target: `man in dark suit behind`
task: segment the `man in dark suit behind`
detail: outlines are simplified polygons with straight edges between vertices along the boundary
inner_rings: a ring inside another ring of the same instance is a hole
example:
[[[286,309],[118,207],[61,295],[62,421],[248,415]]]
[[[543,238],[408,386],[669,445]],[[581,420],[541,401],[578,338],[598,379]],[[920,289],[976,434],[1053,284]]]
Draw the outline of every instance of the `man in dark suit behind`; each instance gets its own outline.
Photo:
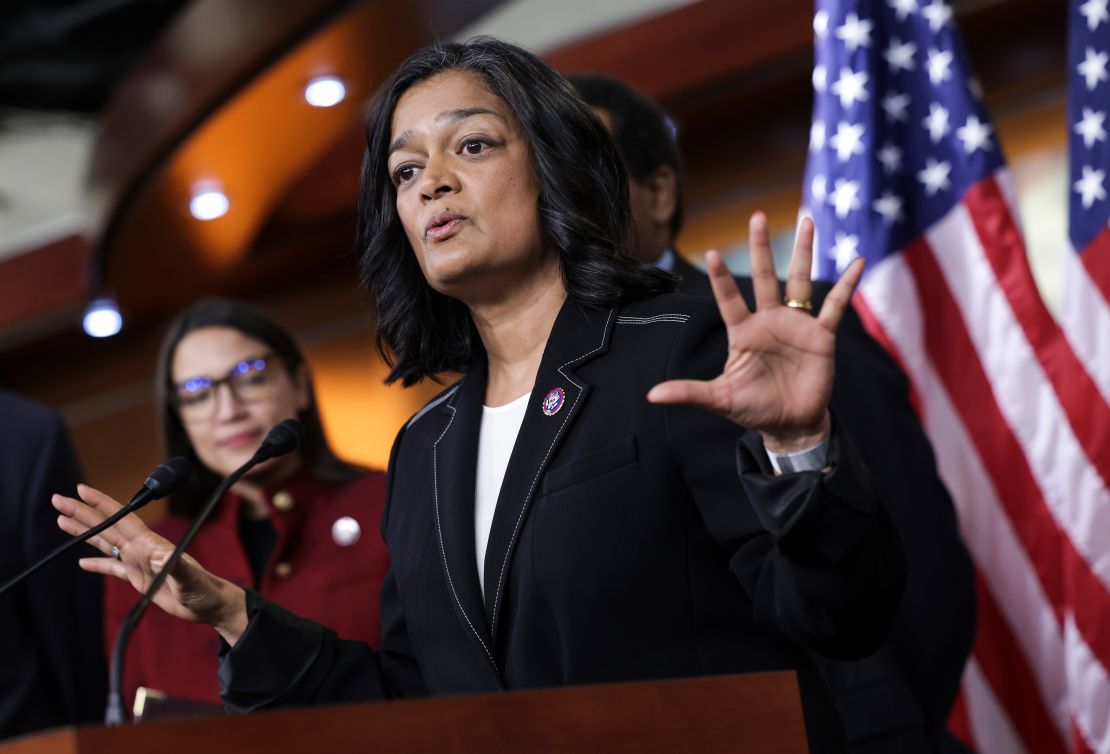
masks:
[[[937,474],[932,450],[909,403],[908,380],[886,352],[866,333],[857,315],[849,309],[838,332],[835,382],[831,405],[871,471],[874,482],[903,540],[910,572],[905,593],[893,630],[881,651],[857,663],[817,659],[835,697],[853,752],[860,754],[961,751],[959,744],[944,729],[974,636],[975,610],[972,566],[959,535],[952,500]],[[712,296],[708,276],[686,260],[672,246],[683,223],[682,166],[673,124],[657,104],[620,81],[593,75],[571,75],[570,79],[612,133],[628,170],[638,257],[679,275],[681,292],[697,296]],[[737,278],[750,308],[754,306],[751,278]],[[814,285],[813,311],[817,311],[829,285]]]
[[[0,597],[0,739],[54,726],[97,720],[103,712],[106,686],[101,623],[101,582],[98,576],[81,571],[75,562],[83,553],[77,548]],[[8,392],[0,392],[0,582],[4,582],[70,538],[55,525],[57,514],[50,501],[53,492],[73,494],[82,474],[62,419],[53,411]]]

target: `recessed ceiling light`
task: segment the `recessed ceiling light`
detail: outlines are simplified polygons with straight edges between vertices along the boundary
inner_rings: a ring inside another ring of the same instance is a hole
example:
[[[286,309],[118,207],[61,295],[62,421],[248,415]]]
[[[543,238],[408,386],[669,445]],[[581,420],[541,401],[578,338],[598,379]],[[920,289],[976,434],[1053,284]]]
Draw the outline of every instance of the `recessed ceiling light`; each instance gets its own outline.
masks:
[[[210,188],[195,191],[189,203],[190,212],[197,220],[208,221],[216,219],[226,214],[229,209],[229,199],[221,190]]]
[[[122,325],[122,317],[115,301],[110,298],[101,298],[93,301],[87,306],[83,320],[84,331],[91,337],[104,338],[112,336],[120,332]]]
[[[311,79],[307,84],[304,91],[304,96],[307,103],[312,106],[322,108],[331,107],[339,103],[345,98],[346,92],[345,86],[342,80],[334,76],[322,76]]]

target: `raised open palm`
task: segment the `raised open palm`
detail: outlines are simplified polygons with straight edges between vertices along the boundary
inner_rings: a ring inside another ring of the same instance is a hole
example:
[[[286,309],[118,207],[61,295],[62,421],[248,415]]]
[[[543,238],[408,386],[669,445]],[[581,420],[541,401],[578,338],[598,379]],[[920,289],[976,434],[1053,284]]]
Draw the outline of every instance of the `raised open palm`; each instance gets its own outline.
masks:
[[[814,230],[812,221],[805,217],[799,226],[787,276],[785,303],[776,277],[765,215],[757,212],[750,221],[750,251],[756,311],[750,311],[718,252],[710,251],[706,258],[711,284],[728,335],[728,352],[721,375],[711,380],[671,380],[655,386],[647,396],[654,403],[697,405],[723,415],[744,426],[762,432],[766,447],[777,452],[793,452],[816,444],[829,430],[828,404],[834,377],[835,333],[863,271],[863,259],[854,260],[827,295],[816,318],[808,311],[813,288],[810,278]]]

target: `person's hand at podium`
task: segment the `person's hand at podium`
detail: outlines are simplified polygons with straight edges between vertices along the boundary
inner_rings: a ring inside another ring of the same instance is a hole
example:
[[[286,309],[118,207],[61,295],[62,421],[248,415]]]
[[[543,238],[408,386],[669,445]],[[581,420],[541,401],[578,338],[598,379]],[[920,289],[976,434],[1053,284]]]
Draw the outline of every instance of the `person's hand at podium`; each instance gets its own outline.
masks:
[[[155,604],[177,618],[212,625],[228,643],[234,645],[247,625],[244,590],[234,584],[211,573],[186,553],[178,562],[162,587],[154,597]],[[141,594],[146,590],[165,564],[174,548],[174,544],[154,532],[134,513],[88,541],[105,556],[83,558],[79,565],[86,571],[113,576],[129,583]],[[111,497],[87,485],[78,485],[79,500],[55,493],[51,500],[59,512],[58,526],[69,535],[78,536],[117,512],[123,506]]]

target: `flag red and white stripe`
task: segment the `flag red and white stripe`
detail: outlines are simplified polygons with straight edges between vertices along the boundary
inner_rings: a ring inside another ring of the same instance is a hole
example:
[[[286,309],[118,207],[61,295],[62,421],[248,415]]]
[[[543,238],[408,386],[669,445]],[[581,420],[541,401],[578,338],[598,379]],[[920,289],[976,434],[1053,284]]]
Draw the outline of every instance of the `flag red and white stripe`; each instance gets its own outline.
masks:
[[[933,442],[940,472],[958,508],[962,532],[977,567],[980,627],[964,682],[960,711],[971,745],[982,754],[1110,752],[1110,378],[1110,316],[1106,304],[1106,255],[1069,255],[1068,287],[1062,312],[1066,334],[1041,300],[1026,256],[1009,178],[985,110],[975,97],[950,9],[940,0],[818,1],[815,25],[817,48],[816,95],[806,202],[819,227],[819,274],[830,278],[857,254],[869,258],[869,270],[855,299],[866,325],[907,371],[924,427]],[[1110,102],[1110,86],[1102,81],[1102,98]],[[1094,243],[1108,245],[1105,227]],[[838,89],[828,84],[836,70]]]
[[[1110,409],[1088,379],[1083,402],[1071,397],[1067,371],[1041,362],[1054,357],[1076,365],[1055,325],[1020,307],[1042,308],[1018,235],[995,233],[975,220],[1012,212],[1004,192],[997,189],[1004,172],[979,184],[922,238],[878,264],[862,285],[856,301],[868,326],[902,363],[911,379],[925,427],[936,451],[940,473],[956,500],[963,534],[979,573],[980,627],[966,681],[964,702],[974,744],[979,752],[1076,752],[1110,750],[1110,588],[1110,495],[1107,491],[1105,446],[1099,460],[1082,445],[1073,422],[1086,425],[1083,435],[1105,438]],[[1045,331],[1031,335],[1022,322]],[[1088,409],[1069,417],[1068,406]]]

